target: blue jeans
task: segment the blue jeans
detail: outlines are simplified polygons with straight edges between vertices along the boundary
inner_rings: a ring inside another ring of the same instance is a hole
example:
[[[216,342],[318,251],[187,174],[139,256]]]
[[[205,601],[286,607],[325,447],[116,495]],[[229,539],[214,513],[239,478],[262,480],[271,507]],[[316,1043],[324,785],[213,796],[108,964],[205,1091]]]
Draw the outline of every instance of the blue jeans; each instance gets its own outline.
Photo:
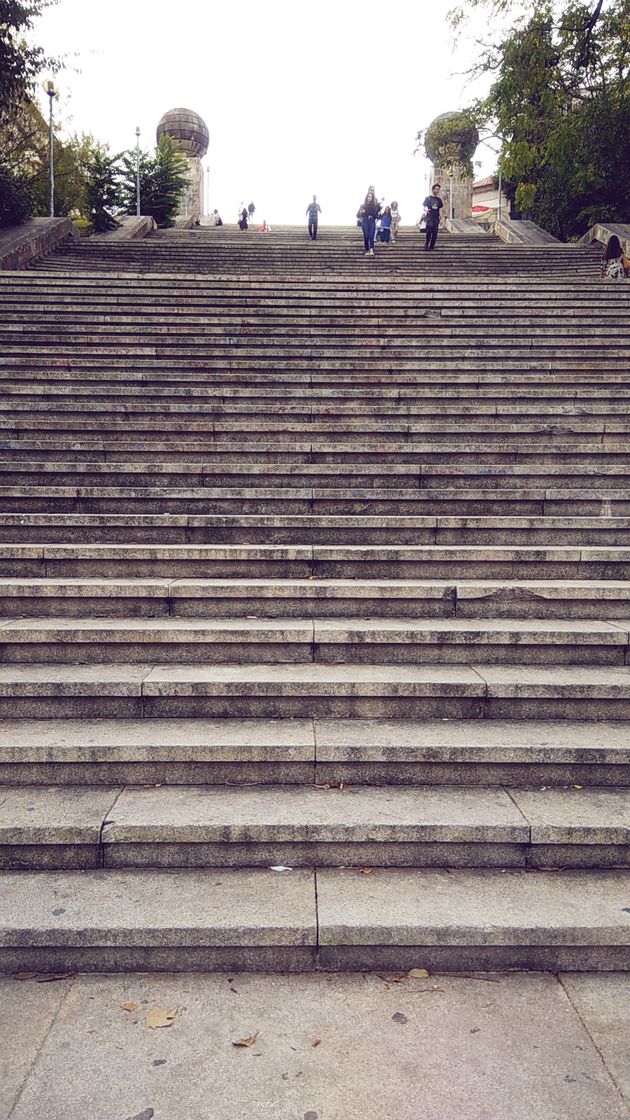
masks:
[[[376,222],[375,217],[364,217],[362,221],[362,228],[364,239],[364,245],[366,252],[374,249],[375,232]]]

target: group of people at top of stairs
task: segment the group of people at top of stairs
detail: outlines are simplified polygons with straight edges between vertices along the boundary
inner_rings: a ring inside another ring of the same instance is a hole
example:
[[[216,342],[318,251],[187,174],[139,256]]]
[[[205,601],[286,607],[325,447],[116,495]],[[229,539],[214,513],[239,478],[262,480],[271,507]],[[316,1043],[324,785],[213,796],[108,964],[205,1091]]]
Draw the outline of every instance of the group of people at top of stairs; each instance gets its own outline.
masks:
[[[374,255],[374,244],[376,239],[386,243],[397,240],[399,226],[401,218],[397,201],[392,201],[391,205],[383,206],[384,198],[378,204],[374,191],[374,187],[370,185],[366,197],[357,214],[357,224],[362,227],[367,255]],[[317,200],[317,196],[313,194],[312,201],[307,205],[306,212],[309,237],[313,242],[317,239],[319,216],[321,208]]]
[[[247,230],[253,223],[256,206],[251,200],[247,207],[241,202],[239,206],[237,221],[238,225],[241,230]],[[271,232],[271,227],[264,218],[258,227],[260,232]]]
[[[374,185],[370,185],[357,213],[357,224],[362,230],[366,256],[374,256],[374,248],[376,240],[386,243],[397,240],[401,217],[396,200],[385,206],[383,197],[379,202],[376,196]],[[601,279],[612,280],[630,278],[630,259],[625,255],[618,235],[612,234],[608,241],[601,261]],[[435,248],[439,228],[443,223],[442,215],[443,201],[440,196],[441,184],[435,183],[423,203],[423,214],[420,224],[424,222],[426,232],[425,251],[431,251]],[[314,242],[317,238],[321,207],[317,200],[317,195],[313,195],[306,209],[309,238]],[[246,230],[252,224],[256,208],[254,202],[250,201],[249,206],[239,205],[238,220],[239,229]],[[259,226],[260,232],[270,232],[271,228],[265,218]],[[212,224],[223,225],[216,209],[212,217],[216,219]]]
[[[390,240],[390,233],[393,241],[397,240],[400,215],[397,202],[393,202],[389,205],[383,206],[383,199],[379,202],[376,197],[374,186],[370,185],[366,195],[357,213],[357,223],[362,229],[366,256],[374,256],[374,248],[376,239],[387,244]],[[442,223],[442,214],[443,202],[440,196],[441,185],[437,183],[433,185],[431,194],[426,197],[423,204],[426,233],[425,251],[432,251],[435,247],[439,227]]]

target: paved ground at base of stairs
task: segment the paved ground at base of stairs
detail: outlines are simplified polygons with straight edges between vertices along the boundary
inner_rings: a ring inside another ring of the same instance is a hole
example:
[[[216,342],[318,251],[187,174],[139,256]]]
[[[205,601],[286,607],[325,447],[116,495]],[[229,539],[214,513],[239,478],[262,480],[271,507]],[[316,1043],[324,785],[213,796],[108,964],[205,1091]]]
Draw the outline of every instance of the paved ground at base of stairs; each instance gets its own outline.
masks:
[[[252,975],[148,974],[82,975],[58,979],[0,977],[0,1120],[227,1120],[487,1120],[626,1120],[630,1115],[630,974],[575,974],[507,973],[405,977],[389,974]],[[151,1029],[146,1016],[156,1008],[176,1013],[169,1027]]]

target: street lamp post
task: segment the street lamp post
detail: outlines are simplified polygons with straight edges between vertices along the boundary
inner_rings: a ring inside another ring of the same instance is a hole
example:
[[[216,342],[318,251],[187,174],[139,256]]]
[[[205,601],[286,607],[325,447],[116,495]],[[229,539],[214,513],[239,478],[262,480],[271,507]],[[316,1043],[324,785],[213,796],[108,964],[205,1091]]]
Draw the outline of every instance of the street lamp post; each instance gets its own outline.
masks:
[[[59,95],[52,78],[43,82],[43,88],[49,99],[49,182],[50,216],[52,219],[55,215],[54,190],[54,146],[53,123],[53,99]]]
[[[210,169],[208,165],[206,168],[206,215],[210,215],[210,193],[209,189],[210,181]]]
[[[454,185],[454,169],[452,165],[449,169],[449,218],[452,220],[454,216],[453,191]]]
[[[136,214],[139,218],[141,212],[140,189],[140,149],[139,144],[140,132],[140,128],[137,126],[135,130],[136,140]]]

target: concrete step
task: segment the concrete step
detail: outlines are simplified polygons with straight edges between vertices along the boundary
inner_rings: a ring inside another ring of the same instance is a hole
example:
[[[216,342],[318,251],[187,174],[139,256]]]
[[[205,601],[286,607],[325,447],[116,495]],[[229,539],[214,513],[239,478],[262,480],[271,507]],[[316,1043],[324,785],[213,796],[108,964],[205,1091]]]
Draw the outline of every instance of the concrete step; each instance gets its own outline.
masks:
[[[71,470],[91,469],[94,464],[104,464],[114,469],[120,464],[131,469],[160,470],[232,471],[238,462],[241,469],[256,468],[264,475],[265,470],[291,469],[292,473],[301,465],[323,469],[336,468],[350,477],[354,469],[375,471],[407,468],[408,478],[430,486],[438,467],[454,471],[458,486],[467,485],[467,474],[479,479],[479,486],[495,485],[505,470],[505,485],[511,485],[511,474],[555,470],[566,473],[569,480],[583,471],[583,487],[589,487],[588,473],[626,471],[630,468],[630,454],[626,442],[616,436],[604,437],[604,442],[594,443],[569,433],[550,435],[545,444],[472,438],[468,437],[441,442],[403,441],[342,443],[323,441],[263,439],[243,442],[237,440],[187,441],[185,448],[164,439],[110,439],[95,435],[72,440],[37,438],[3,438],[0,442],[1,463],[20,469],[22,461],[52,472],[63,463]],[[561,485],[552,475],[549,485]]]
[[[457,664],[619,666],[630,664],[630,619],[613,621],[567,619],[505,618],[322,618],[188,617],[114,618],[24,617],[17,619],[0,619],[0,660],[5,664],[31,664],[154,663],[172,665],[303,663],[393,665]]]
[[[48,513],[14,511],[0,514],[0,532],[6,544],[28,543],[35,544],[87,543],[184,545],[189,544],[273,544],[317,546],[343,541],[346,548],[355,545],[482,545],[487,548],[497,545],[567,545],[575,548],[621,546],[627,543],[630,518],[621,516],[562,517],[558,516],[384,516],[321,514],[249,514],[245,515],[165,513]]]
[[[37,786],[3,789],[0,825],[0,870],[60,870],[97,868],[264,867],[281,865],[295,867],[546,867],[550,866],[604,868],[630,866],[630,790],[464,788],[451,786],[398,787],[390,789],[263,786],[256,789],[195,785],[160,788]]]
[[[630,490],[595,488],[582,489],[466,488],[443,489],[439,488],[359,487],[264,487],[88,486],[56,486],[44,485],[0,486],[0,508],[5,512],[16,511],[49,513],[131,513],[238,514],[268,514],[286,517],[295,514],[371,516],[377,514],[393,517],[418,515],[492,517],[516,516],[527,517],[627,517],[630,513]]]
[[[580,719],[589,720],[630,719],[630,666],[581,664],[577,666],[489,664],[312,664],[153,664],[143,663],[40,664],[0,664],[0,718],[148,718],[287,718],[502,719]]]
[[[571,581],[625,581],[630,575],[630,548],[620,546],[440,545],[293,545],[199,544],[68,543],[63,541],[54,544],[0,543],[0,578],[33,579],[74,579],[163,580],[193,579],[251,580],[258,579],[337,580],[447,580],[451,586],[454,580]]]
[[[630,921],[625,911],[630,877],[627,871],[570,870],[553,875],[523,869],[377,869],[368,876],[355,869],[317,871],[297,870],[283,874],[268,870],[146,870],[6,872],[0,876],[0,962],[5,970],[75,971],[214,970],[270,971],[322,969],[407,969],[421,965],[432,970],[523,969],[610,969],[627,967]]]
[[[20,461],[7,456],[0,459],[0,486],[6,496],[17,488],[29,487],[23,493],[31,496],[31,487],[65,488],[76,492],[79,488],[115,489],[167,488],[173,491],[206,488],[224,490],[344,490],[386,490],[426,491],[450,494],[470,491],[487,499],[500,495],[505,498],[532,491],[550,500],[559,494],[563,500],[576,496],[577,500],[623,500],[630,491],[630,468],[622,465],[574,462],[572,468],[559,462],[554,468],[547,464],[502,465],[443,463],[429,464],[349,462],[337,463],[283,462],[281,453],[275,462],[242,462],[215,462],[212,451],[205,462],[105,462],[86,460],[47,461],[35,459]]]
[[[333,580],[310,577],[299,579],[137,579],[73,578],[15,579],[0,577],[0,618],[21,616],[78,618],[87,617],[158,617],[169,616],[215,618],[234,617],[334,618],[355,617],[444,618],[630,619],[630,585],[624,580],[549,580],[545,581],[487,580]]]
[[[590,788],[630,786],[630,724],[623,721],[456,720],[346,719],[122,718],[6,719],[0,729],[0,784],[9,787],[44,784],[77,786],[162,785],[328,785],[395,786],[434,785],[530,787],[572,787],[577,783]]]

